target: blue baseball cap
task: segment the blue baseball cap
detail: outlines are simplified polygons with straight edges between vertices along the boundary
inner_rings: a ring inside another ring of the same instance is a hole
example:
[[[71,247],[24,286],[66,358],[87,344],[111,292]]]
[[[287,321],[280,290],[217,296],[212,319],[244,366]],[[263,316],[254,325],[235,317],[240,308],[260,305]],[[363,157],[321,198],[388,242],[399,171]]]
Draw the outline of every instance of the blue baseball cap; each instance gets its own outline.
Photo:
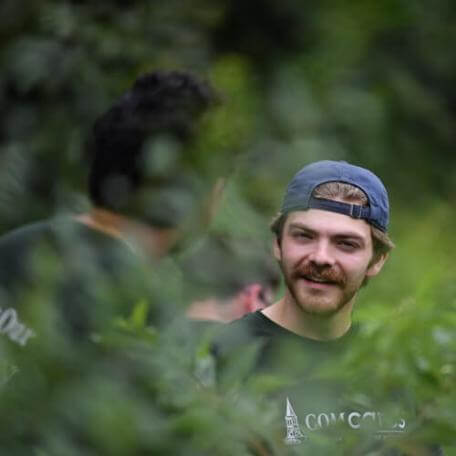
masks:
[[[284,214],[297,210],[318,209],[330,211],[365,220],[369,223],[382,231],[386,233],[389,220],[389,203],[387,191],[381,180],[373,173],[367,169],[350,164],[344,161],[335,161],[325,160],[312,163],[302,168],[293,178],[287,188],[283,201],[281,211]],[[326,199],[316,198],[312,195],[314,189],[320,185],[329,182],[340,182],[350,184],[359,188],[364,192],[368,200],[368,206],[363,206]]]

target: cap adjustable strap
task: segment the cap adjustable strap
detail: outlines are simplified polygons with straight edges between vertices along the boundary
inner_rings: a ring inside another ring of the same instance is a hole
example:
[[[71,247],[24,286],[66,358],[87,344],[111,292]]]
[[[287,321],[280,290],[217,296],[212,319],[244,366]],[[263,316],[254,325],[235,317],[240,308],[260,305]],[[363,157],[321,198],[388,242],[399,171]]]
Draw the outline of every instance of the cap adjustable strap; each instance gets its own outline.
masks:
[[[369,220],[370,216],[370,207],[352,204],[331,200],[319,198],[311,197],[308,206],[309,208],[318,209],[334,212],[349,216],[353,218]]]

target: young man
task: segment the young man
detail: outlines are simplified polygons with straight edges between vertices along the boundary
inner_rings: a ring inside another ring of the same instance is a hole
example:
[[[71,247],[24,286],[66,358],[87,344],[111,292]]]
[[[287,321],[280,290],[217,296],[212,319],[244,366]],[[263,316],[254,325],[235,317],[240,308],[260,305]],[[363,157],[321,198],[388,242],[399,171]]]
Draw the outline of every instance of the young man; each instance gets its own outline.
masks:
[[[93,209],[87,213],[60,217],[22,228],[5,236],[0,242],[0,371],[1,401],[7,413],[0,417],[3,432],[0,446],[4,454],[126,454],[131,455],[205,453],[204,443],[192,442],[180,433],[176,418],[187,413],[186,400],[182,403],[182,393],[192,395],[195,386],[177,359],[184,347],[168,344],[169,318],[183,311],[178,302],[176,271],[159,259],[171,249],[175,249],[206,224],[214,208],[223,183],[213,174],[220,169],[225,176],[234,155],[225,160],[220,150],[199,150],[205,139],[196,136],[207,124],[198,125],[214,98],[208,85],[183,72],[155,72],[141,77],[95,124],[89,150],[91,154],[90,191]]]
[[[357,292],[365,281],[380,272],[387,258],[388,252],[393,246],[386,233],[389,214],[388,198],[386,190],[380,180],[368,171],[348,164],[323,161],[305,167],[291,182],[286,193],[281,212],[271,226],[275,235],[274,254],[280,265],[287,288],[284,297],[263,313],[271,320],[301,336],[318,340],[336,339],[344,335],[351,327],[351,315]]]
[[[287,380],[286,387],[278,393],[280,410],[284,418],[279,436],[288,445],[308,445],[301,451],[312,451],[316,454],[367,454],[371,451],[392,451],[378,454],[402,454],[396,452],[411,425],[407,408],[399,401],[391,401],[394,405],[377,402],[375,385],[369,385],[368,391],[353,391],[357,382],[346,382],[343,372],[337,371],[337,364],[359,340],[356,328],[352,324],[352,311],[360,288],[371,278],[380,273],[394,244],[388,237],[389,205],[387,191],[378,177],[368,170],[344,162],[320,161],[306,166],[294,176],[286,191],[281,210],[271,227],[275,235],[274,254],[281,268],[286,286],[285,295],[272,305],[231,324],[219,339],[216,348],[222,379],[225,363],[245,349],[245,344],[253,341],[260,344],[256,364],[257,371],[278,374]],[[434,454],[427,447],[424,453],[405,453],[410,454]]]
[[[138,302],[146,302],[149,307],[148,321],[158,323],[164,309],[172,314],[172,302],[159,306],[167,287],[154,263],[173,248],[190,232],[204,224],[212,211],[222,185],[221,179],[214,178],[195,153],[194,140],[202,117],[215,100],[214,93],[209,85],[184,72],[158,72],[143,75],[95,122],[88,149],[91,162],[89,192],[93,207],[88,213],[62,216],[26,226],[4,235],[0,240],[0,336],[21,352],[32,344],[44,344],[43,353],[68,351],[98,337],[98,333],[120,318],[128,319]],[[18,369],[14,366],[5,373],[7,379]]]

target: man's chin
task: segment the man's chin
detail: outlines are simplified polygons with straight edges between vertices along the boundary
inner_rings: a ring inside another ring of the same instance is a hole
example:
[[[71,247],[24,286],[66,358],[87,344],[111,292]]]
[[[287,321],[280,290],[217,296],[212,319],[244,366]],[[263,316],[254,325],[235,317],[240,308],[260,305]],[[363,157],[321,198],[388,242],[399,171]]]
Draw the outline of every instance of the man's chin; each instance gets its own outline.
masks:
[[[344,306],[342,305],[338,306],[333,304],[314,304],[306,302],[307,303],[298,303],[301,310],[305,313],[309,315],[324,317],[330,317],[336,314]]]
[[[295,293],[295,300],[300,309],[309,315],[322,316],[322,317],[326,316],[330,317],[340,311],[345,305],[345,303],[337,293],[333,292],[318,296],[312,293]]]

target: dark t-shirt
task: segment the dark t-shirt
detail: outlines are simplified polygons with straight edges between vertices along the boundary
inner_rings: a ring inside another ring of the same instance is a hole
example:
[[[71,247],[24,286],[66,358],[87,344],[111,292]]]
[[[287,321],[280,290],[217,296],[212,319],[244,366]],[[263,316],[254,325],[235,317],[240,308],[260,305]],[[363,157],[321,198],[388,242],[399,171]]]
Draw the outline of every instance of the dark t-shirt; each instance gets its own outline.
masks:
[[[167,423],[166,406],[163,415],[155,395],[167,388],[163,371],[168,372],[167,356],[172,350],[162,343],[162,331],[158,331],[180,308],[180,278],[174,262],[168,258],[151,261],[129,244],[89,228],[70,217],[59,217],[23,227],[0,238],[0,400],[2,404],[0,453],[10,455],[61,454],[63,449],[72,454],[110,454],[114,452],[126,454],[155,454],[151,448],[161,447],[154,427],[165,429]]]
[[[287,446],[292,454],[342,454],[350,444],[355,454],[395,455],[401,454],[395,447],[395,439],[407,438],[407,433],[414,427],[415,407],[412,400],[408,400],[405,390],[390,392],[387,401],[381,389],[366,381],[356,381],[346,372],[341,371],[341,361],[353,345],[361,342],[358,328],[354,327],[339,339],[328,341],[319,341],[298,336],[273,322],[258,310],[230,324],[218,336],[214,350],[217,361],[219,379],[223,382],[223,375],[239,354],[252,344],[256,344],[257,352],[252,368],[256,374],[277,374],[284,384],[270,397],[277,405],[278,420],[277,425],[277,437]],[[376,360],[371,360],[373,366],[364,366],[363,372],[374,372]],[[441,454],[439,449],[429,448],[432,454]]]
[[[137,305],[148,306],[148,323],[154,321],[156,307],[153,265],[122,241],[87,227],[70,217],[59,217],[22,227],[7,234],[0,238],[0,346],[6,348],[16,360],[30,353],[29,358],[38,359],[41,355],[65,361],[78,354],[83,354],[83,345],[91,345],[102,332],[124,320],[128,320]],[[2,384],[22,368],[17,365],[1,366]]]

